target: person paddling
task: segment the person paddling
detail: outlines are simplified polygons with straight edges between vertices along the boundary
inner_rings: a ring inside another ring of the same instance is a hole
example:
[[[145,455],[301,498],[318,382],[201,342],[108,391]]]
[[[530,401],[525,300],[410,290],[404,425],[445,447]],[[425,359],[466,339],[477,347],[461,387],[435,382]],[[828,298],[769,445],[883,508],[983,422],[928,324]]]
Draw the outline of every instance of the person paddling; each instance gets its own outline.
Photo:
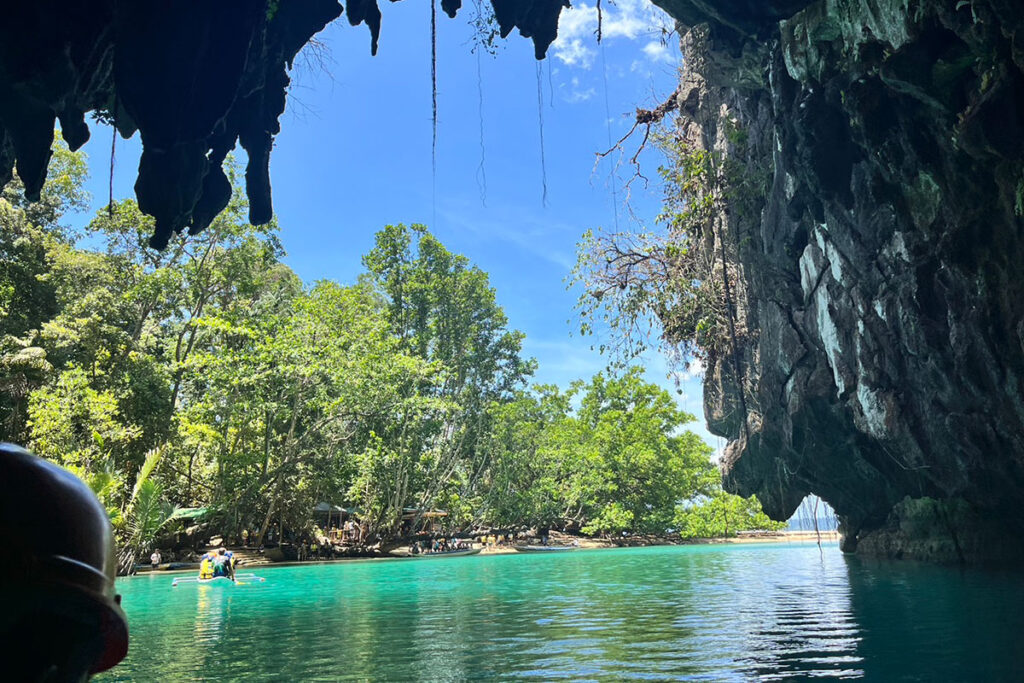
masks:
[[[213,577],[219,577],[223,576],[234,581],[234,569],[232,560],[233,555],[226,552],[226,548],[220,547],[213,559]]]

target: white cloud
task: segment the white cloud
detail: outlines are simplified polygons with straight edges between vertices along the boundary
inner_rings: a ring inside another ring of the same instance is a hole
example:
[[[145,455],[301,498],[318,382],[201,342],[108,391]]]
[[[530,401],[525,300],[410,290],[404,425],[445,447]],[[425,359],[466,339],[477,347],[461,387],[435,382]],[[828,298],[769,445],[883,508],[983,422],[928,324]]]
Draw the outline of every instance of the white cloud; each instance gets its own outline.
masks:
[[[581,86],[579,78],[575,76],[571,78],[571,92],[563,98],[570,103],[577,103],[586,101],[592,98],[596,93],[595,88],[591,87],[584,90]]]
[[[597,41],[598,13],[596,7],[582,2],[577,6],[562,11],[559,21],[558,37],[551,47],[553,55],[566,65],[589,69],[596,55]],[[673,23],[670,17],[647,0],[619,0],[613,4],[605,3],[602,8],[602,40],[626,39],[633,40],[646,36],[651,37],[672,30]],[[671,59],[668,49],[657,41],[652,40],[642,49],[649,60],[657,62]]]
[[[555,52],[555,56],[568,66],[579,66],[585,69],[589,69],[592,64],[595,52],[592,48],[583,45],[582,39],[578,38],[574,38],[561,44],[556,43],[554,48]]]
[[[652,40],[645,45],[642,49],[645,55],[653,62],[657,62],[670,63],[674,61],[666,42]]]
[[[688,363],[687,364],[684,373],[684,377],[687,379],[703,379],[706,368],[704,363],[700,358],[695,358]]]
[[[596,31],[596,10],[583,4],[576,7],[563,10],[560,14],[557,39],[550,48],[555,57],[568,66],[580,66],[585,69],[590,67],[596,52],[593,46],[596,42],[594,31]]]

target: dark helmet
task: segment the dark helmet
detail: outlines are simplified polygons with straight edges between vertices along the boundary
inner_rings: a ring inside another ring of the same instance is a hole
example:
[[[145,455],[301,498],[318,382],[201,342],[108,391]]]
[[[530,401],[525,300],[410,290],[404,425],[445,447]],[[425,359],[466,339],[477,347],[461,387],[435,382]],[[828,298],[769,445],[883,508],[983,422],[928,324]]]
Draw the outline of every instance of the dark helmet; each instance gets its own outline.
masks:
[[[113,583],[116,569],[111,526],[106,512],[91,490],[73,474],[12,444],[0,444],[0,544],[5,554],[0,566],[0,636],[5,639],[4,649],[16,654],[24,642],[23,657],[50,659],[59,667],[80,668],[89,674],[107,670],[125,658],[128,646],[128,625]]]

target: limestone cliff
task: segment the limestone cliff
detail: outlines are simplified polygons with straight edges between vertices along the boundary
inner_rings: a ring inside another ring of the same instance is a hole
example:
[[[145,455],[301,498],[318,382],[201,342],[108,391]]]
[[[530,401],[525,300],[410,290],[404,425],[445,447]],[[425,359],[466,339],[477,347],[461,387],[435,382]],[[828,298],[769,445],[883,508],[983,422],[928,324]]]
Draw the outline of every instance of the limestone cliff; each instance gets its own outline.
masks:
[[[808,492],[817,493],[834,505],[842,522],[845,550],[947,561],[1020,560],[1024,555],[1024,285],[1020,273],[1024,251],[1024,6],[1009,0],[786,0],[761,3],[664,0],[660,3],[683,23],[684,77],[679,97],[681,133],[691,146],[740,163],[746,172],[723,190],[725,211],[714,221],[714,244],[724,245],[735,292],[736,349],[715,360],[708,370],[704,411],[713,431],[729,438],[724,464],[726,488],[747,495],[756,492],[773,518],[786,519]]]

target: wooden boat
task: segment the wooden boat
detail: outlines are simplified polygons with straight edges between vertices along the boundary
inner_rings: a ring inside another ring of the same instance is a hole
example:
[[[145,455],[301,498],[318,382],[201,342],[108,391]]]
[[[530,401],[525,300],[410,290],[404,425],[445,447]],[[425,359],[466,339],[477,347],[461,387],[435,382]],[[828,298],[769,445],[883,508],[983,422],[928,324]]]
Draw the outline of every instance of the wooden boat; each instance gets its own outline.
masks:
[[[519,552],[560,552],[573,551],[579,549],[575,546],[543,545],[516,545],[512,547]]]
[[[480,548],[469,548],[471,549],[453,550],[444,552],[412,554],[402,557],[407,557],[410,559],[431,559],[466,556],[475,555],[480,553],[482,549]]]
[[[225,576],[219,576],[208,579],[203,579],[196,577],[185,577],[175,578],[172,582],[172,587],[176,587],[180,583],[192,583],[202,585],[207,585],[211,584],[218,585],[232,585],[259,582],[264,582],[265,578],[250,573],[246,574],[236,574],[233,581],[229,578]]]

